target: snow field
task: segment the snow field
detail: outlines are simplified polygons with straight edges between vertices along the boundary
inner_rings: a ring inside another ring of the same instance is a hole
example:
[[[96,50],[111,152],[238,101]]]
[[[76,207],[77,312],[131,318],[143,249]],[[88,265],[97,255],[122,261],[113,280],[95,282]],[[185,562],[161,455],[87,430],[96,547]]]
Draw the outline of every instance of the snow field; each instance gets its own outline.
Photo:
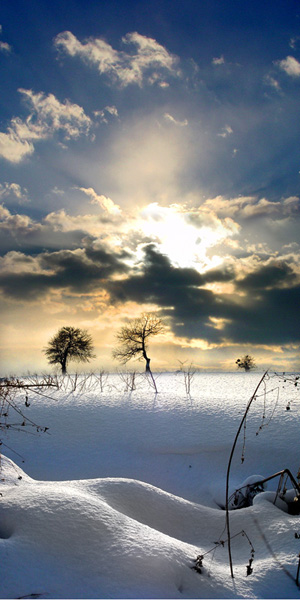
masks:
[[[216,503],[224,501],[226,467],[234,435],[244,409],[259,376],[199,375],[198,384],[190,399],[184,395],[181,378],[165,374],[158,381],[160,392],[157,397],[145,386],[131,393],[119,392],[112,375],[113,386],[99,395],[99,391],[33,400],[28,413],[36,422],[50,427],[50,433],[38,436],[17,434],[7,436],[4,441],[26,459],[1,457],[0,554],[3,577],[0,582],[0,597],[12,598],[34,594],[41,598],[296,598],[300,595],[295,582],[300,544],[294,533],[300,533],[300,517],[287,514],[271,503],[273,491],[257,495],[252,507],[230,512],[230,521],[235,579],[230,578],[225,528],[225,514]],[[276,415],[258,436],[254,436],[261,420],[259,407],[255,406],[248,424],[245,463],[240,463],[241,443],[232,467],[231,488],[237,487],[248,477],[257,473],[265,477],[286,466],[294,472],[298,462],[298,407],[294,401],[293,412],[286,413],[284,391]],[[242,531],[246,532],[255,551],[252,575],[246,578],[246,568],[250,555],[250,543]],[[204,554],[202,574],[191,569],[198,554]]]

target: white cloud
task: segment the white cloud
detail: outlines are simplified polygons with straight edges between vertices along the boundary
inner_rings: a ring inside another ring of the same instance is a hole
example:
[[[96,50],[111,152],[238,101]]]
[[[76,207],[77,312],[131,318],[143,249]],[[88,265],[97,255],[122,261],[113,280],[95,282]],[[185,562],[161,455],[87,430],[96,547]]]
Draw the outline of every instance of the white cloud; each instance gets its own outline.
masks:
[[[225,138],[232,134],[233,132],[232,128],[228,125],[225,125],[220,133],[216,134],[220,137],[221,137]]]
[[[289,46],[293,49],[295,49],[300,38],[299,36],[295,36],[290,39]]]
[[[93,204],[97,204],[101,206],[104,210],[113,215],[120,215],[121,211],[120,207],[116,204],[108,197],[104,195],[98,195],[93,188],[87,188],[79,187],[78,189],[90,197]]]
[[[200,270],[217,267],[222,261],[217,255],[209,256],[209,252],[217,244],[222,243],[228,238],[239,233],[239,225],[229,218],[221,219],[212,211],[209,213],[201,209],[190,209],[176,204],[164,207],[155,202],[148,205],[138,214],[133,226],[136,230],[140,229],[144,235],[155,242],[160,252],[167,255],[174,265],[182,267],[192,267]]]
[[[0,132],[0,156],[9,161],[13,163],[18,163],[22,161],[24,157],[30,155],[34,152],[34,148],[33,144],[19,138],[18,134],[14,131],[14,127],[9,127],[6,133]]]
[[[20,185],[16,183],[12,183],[4,182],[4,184],[0,184],[0,199],[9,198],[7,197],[13,196],[17,199],[19,204],[28,203],[29,201],[28,194],[28,190],[25,188],[22,189]]]
[[[282,219],[291,215],[296,215],[299,211],[300,202],[299,198],[294,196],[278,201],[270,201],[265,198],[258,199],[256,196],[243,196],[235,198],[225,198],[221,196],[218,196],[212,199],[207,199],[202,205],[202,210],[212,211],[220,217],[226,217],[224,216],[235,217],[250,218],[260,216],[270,217],[274,215],[278,219]]]
[[[225,60],[223,54],[222,56],[213,58],[212,63],[212,64],[217,65],[221,65],[225,63]]]
[[[12,48],[8,43],[0,41],[0,50],[1,52],[5,52],[10,53],[12,50]]]
[[[168,121],[178,126],[179,126],[183,127],[188,125],[188,121],[189,120],[185,119],[182,121],[176,120],[173,116],[168,113],[164,113],[164,118]]]
[[[95,215],[87,214],[82,214],[74,216],[67,213],[63,208],[58,211],[49,213],[43,220],[43,226],[48,227],[55,232],[75,232],[80,230],[90,235],[96,236],[100,235],[101,228],[99,219],[95,218]]]
[[[4,206],[0,204],[0,231],[7,231],[12,234],[16,236],[16,239],[18,239],[18,235],[23,235],[25,232],[30,234],[41,228],[39,224],[35,222],[28,216],[24,214],[13,214]]]
[[[0,41],[0,52],[9,53],[12,51],[12,48],[8,43]],[[0,25],[0,36],[2,33],[2,25]]]
[[[153,39],[139,34],[138,32],[129,33],[122,38],[122,43],[128,46],[136,48],[135,52],[129,52],[114,50],[112,46],[102,39],[98,38],[90,38],[82,44],[70,31],[66,31],[57,35],[54,41],[55,46],[59,49],[63,50],[71,56],[78,56],[83,60],[96,66],[101,74],[107,74],[124,87],[133,83],[141,86],[149,69],[155,70],[154,74],[145,79],[150,84],[162,82],[161,70],[174,74],[176,73],[175,68],[177,61],[177,57],[173,56],[161,45]]]
[[[64,132],[65,139],[76,138],[83,134],[87,134],[91,126],[92,122],[90,118],[85,114],[83,108],[76,104],[73,104],[66,100],[62,103],[52,94],[45,95],[41,92],[36,94],[31,90],[19,89],[19,92],[23,94],[28,101],[32,112],[26,123],[29,127],[30,133],[37,131],[38,136],[47,137],[56,131],[60,130]]]
[[[93,113],[96,117],[100,118],[100,121],[104,123],[108,123],[107,114],[107,113],[112,117],[118,118],[119,116],[117,108],[114,106],[107,106],[103,109],[94,111]]]
[[[0,206],[0,222],[3,222],[7,220],[11,215],[10,211],[2,204]]]
[[[282,60],[278,62],[279,67],[283,70],[289,75],[295,77],[300,77],[300,64],[295,58],[291,56],[287,56],[287,58]]]
[[[41,271],[38,257],[33,257],[23,253],[19,251],[10,251],[0,258],[0,272],[5,273],[13,274],[20,273],[22,274],[27,273],[40,273]]]
[[[105,110],[110,114],[113,116],[118,117],[119,115],[118,116],[118,111],[116,107],[114,106],[106,106],[104,110]]]
[[[34,153],[34,141],[44,140],[52,137],[55,132],[60,131],[63,133],[65,141],[73,138],[77,138],[81,135],[87,135],[92,124],[91,120],[84,112],[83,108],[66,100],[62,103],[52,94],[35,93],[31,90],[26,90],[21,88],[18,90],[29,103],[30,113],[25,121],[17,117],[12,119],[6,133],[0,132],[0,156],[13,163],[18,163],[27,155]]]
[[[280,91],[280,85],[278,81],[273,77],[268,75],[268,76],[265,77],[265,80],[264,80],[267,85],[269,85],[277,91]]]

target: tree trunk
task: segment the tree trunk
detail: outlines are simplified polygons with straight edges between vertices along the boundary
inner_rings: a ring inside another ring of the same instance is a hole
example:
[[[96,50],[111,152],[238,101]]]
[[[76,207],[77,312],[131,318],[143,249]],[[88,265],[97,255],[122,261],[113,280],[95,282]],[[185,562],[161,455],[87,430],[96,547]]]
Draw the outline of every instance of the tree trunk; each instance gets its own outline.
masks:
[[[151,377],[156,394],[157,392],[157,388],[156,383],[151,370],[150,365],[150,360],[151,360],[147,355],[145,349],[143,351],[143,356],[146,362],[146,368],[145,370],[147,375],[148,375]]]
[[[66,347],[65,347],[61,362],[62,373],[64,376],[67,372],[66,367],[69,354],[70,345],[70,341]]]
[[[145,359],[146,363],[146,373],[151,372],[150,365],[150,360],[151,360],[147,355],[145,347],[144,340],[142,342],[142,350],[143,358]]]
[[[65,355],[62,360],[61,363],[62,374],[65,375],[67,372],[66,367],[67,359],[67,355]]]

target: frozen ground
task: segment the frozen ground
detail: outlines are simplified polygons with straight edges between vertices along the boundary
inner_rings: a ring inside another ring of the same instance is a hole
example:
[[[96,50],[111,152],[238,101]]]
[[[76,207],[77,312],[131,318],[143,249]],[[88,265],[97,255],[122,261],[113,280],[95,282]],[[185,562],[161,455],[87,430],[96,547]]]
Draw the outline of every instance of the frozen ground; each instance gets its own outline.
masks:
[[[27,416],[40,425],[49,427],[49,432],[40,434],[8,431],[4,438],[1,476],[0,521],[1,598],[39,597],[44,598],[299,598],[300,592],[295,582],[300,550],[300,517],[288,514],[270,502],[279,480],[271,481],[267,492],[256,496],[253,506],[230,512],[234,579],[230,578],[224,511],[226,470],[232,443],[247,403],[261,377],[261,373],[198,373],[192,382],[191,395],[186,396],[183,373],[160,375],[157,379],[158,395],[141,375],[137,380],[137,389],[131,392],[126,391],[124,381],[117,375],[109,375],[102,392],[94,377],[78,380],[75,392],[71,393],[69,385],[44,397],[30,393],[30,407],[24,407],[24,391],[17,402]],[[251,475],[267,476],[288,467],[296,477],[300,465],[299,446],[299,389],[290,384],[284,384],[274,377],[260,390],[247,418],[245,458],[241,463],[244,428],[232,462],[230,485],[232,491]],[[202,574],[192,569],[199,554],[204,555]],[[255,550],[252,575],[246,576],[252,546]]]

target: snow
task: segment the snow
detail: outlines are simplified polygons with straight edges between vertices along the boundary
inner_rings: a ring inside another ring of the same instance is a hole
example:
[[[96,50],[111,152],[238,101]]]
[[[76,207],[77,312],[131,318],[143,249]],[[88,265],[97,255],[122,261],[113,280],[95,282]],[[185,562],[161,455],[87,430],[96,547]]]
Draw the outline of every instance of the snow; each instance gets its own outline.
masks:
[[[300,547],[300,516],[288,514],[286,503],[278,497],[274,506],[278,479],[268,482],[266,491],[255,496],[252,507],[229,511],[234,580],[230,576],[224,512],[226,471],[233,440],[247,404],[260,378],[260,373],[239,373],[198,373],[193,379],[190,397],[186,395],[182,373],[163,373],[157,379],[159,394],[155,393],[141,374],[137,380],[137,389],[131,392],[124,391],[124,383],[118,375],[110,374],[101,393],[95,377],[80,378],[76,389],[72,394],[69,379],[59,391],[48,392],[42,397],[30,392],[30,407],[24,407],[24,393],[20,393],[17,403],[25,415],[40,425],[49,427],[49,432],[36,435],[8,430],[3,438],[5,454],[1,459],[0,534],[1,598],[298,598],[300,593],[295,581]],[[236,449],[230,475],[230,492],[288,467],[296,477],[299,467],[299,390],[274,377],[260,390],[247,418],[245,460],[241,462],[244,429]],[[251,546],[255,549],[252,575],[245,576],[251,553]],[[204,555],[201,573],[192,568],[198,555]]]

